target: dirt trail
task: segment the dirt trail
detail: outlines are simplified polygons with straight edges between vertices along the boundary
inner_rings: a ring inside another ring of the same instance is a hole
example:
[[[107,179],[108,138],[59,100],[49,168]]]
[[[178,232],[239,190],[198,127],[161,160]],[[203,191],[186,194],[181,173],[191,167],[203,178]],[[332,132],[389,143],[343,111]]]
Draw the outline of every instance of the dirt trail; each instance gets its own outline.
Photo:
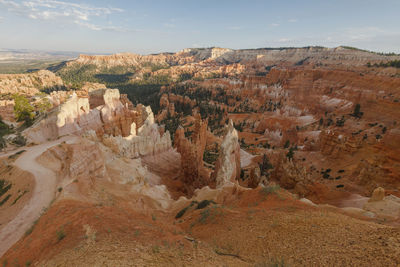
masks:
[[[31,227],[35,220],[39,218],[43,209],[47,208],[54,198],[56,190],[57,182],[54,172],[44,167],[37,162],[36,158],[49,148],[65,141],[69,143],[74,141],[76,137],[67,136],[54,141],[31,147],[25,147],[26,152],[25,152],[15,161],[14,165],[33,174],[35,179],[35,185],[32,197],[27,204],[14,219],[7,224],[0,232],[0,257],[16,242],[20,239],[23,234]]]

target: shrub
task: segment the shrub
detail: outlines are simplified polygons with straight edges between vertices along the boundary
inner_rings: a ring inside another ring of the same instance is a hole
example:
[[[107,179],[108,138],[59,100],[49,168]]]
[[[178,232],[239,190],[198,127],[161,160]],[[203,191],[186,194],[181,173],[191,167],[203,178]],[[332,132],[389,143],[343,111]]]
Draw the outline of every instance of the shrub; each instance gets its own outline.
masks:
[[[2,197],[7,191],[11,189],[12,185],[12,184],[5,180],[0,180],[0,197]]]
[[[263,157],[262,163],[260,164],[259,165],[261,175],[266,175],[270,174],[267,172],[271,169],[273,169],[273,165],[270,162],[266,154],[264,154]]]
[[[63,229],[62,228],[60,229],[56,232],[58,242],[59,241],[60,241],[65,238],[66,235]]]
[[[275,185],[271,186],[263,187],[260,192],[264,195],[267,196],[273,193],[278,194],[278,193],[280,190],[281,189],[279,185]]]
[[[16,137],[12,140],[12,143],[18,146],[25,146],[27,141],[26,138],[19,133],[18,133]]]
[[[10,133],[12,133],[12,129],[5,123],[3,121],[0,115],[0,137],[1,137]]]
[[[17,121],[24,121],[25,126],[29,126],[32,125],[34,117],[35,117],[34,110],[34,108],[30,104],[28,99],[22,95],[15,94],[13,97],[15,103],[14,108],[14,114],[16,118]]]
[[[180,73],[179,79],[178,81],[180,82],[192,79],[193,75],[190,73],[182,73],[181,75]]]
[[[361,104],[356,104],[353,112],[351,115],[357,118],[361,118],[363,116],[363,112],[360,111],[361,106],[359,105]]]
[[[293,159],[294,153],[294,149],[295,148],[291,147],[286,155],[287,158],[289,159]]]
[[[8,200],[11,196],[11,194],[9,194],[1,201],[0,202],[0,206],[1,206],[8,201]]]
[[[204,200],[199,203],[198,204],[196,209],[202,209],[206,207],[211,204],[215,204],[215,202],[211,200]]]
[[[181,210],[176,214],[175,218],[177,219],[182,217],[189,208],[193,206],[193,205],[199,203],[196,201],[192,201],[191,204]]]
[[[200,223],[205,223],[207,219],[210,215],[210,209],[208,208],[206,209],[201,212],[201,216],[199,220]]]
[[[290,142],[291,141],[287,140],[284,145],[284,148],[289,148],[290,144]]]
[[[6,142],[2,136],[0,136],[0,151],[6,147],[7,146]]]
[[[160,251],[160,247],[156,245],[152,246],[152,252],[155,253],[159,253]]]

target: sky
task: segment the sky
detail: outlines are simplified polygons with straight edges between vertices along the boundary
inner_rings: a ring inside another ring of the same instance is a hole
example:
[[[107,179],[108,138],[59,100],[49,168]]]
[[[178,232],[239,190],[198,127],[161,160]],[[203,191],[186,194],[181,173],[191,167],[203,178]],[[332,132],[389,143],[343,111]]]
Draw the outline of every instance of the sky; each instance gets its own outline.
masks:
[[[0,0],[0,48],[27,49],[50,51],[74,51],[96,53],[113,53],[130,52],[144,54],[164,52],[175,52],[184,48],[199,47],[224,47],[233,49],[294,46],[298,47],[316,45],[331,47],[346,45],[379,52],[393,52],[400,53],[400,0],[212,0],[147,0],[143,1],[99,0],[68,1],[64,0]]]

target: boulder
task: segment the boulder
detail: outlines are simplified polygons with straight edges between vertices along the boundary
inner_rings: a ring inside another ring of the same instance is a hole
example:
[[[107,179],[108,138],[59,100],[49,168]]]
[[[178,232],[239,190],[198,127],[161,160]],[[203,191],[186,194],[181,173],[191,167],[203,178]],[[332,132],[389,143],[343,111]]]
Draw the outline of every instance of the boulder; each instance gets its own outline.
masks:
[[[371,197],[368,202],[382,201],[385,197],[385,190],[381,187],[377,187],[379,188],[376,188],[373,192]]]

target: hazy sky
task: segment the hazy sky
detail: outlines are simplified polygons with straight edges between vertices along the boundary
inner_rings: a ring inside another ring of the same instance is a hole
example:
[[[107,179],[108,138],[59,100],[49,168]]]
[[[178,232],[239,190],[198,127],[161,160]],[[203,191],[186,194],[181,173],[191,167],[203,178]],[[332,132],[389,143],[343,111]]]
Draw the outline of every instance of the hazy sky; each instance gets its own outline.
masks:
[[[318,45],[331,47],[346,45],[377,51],[400,53],[400,0],[259,0],[162,0],[158,1],[146,0],[139,1],[107,0],[61,1],[55,0],[0,0],[0,48],[18,48],[91,52],[102,53],[129,52],[140,53],[173,52],[189,47],[209,47],[213,46],[233,48],[247,48]]]

